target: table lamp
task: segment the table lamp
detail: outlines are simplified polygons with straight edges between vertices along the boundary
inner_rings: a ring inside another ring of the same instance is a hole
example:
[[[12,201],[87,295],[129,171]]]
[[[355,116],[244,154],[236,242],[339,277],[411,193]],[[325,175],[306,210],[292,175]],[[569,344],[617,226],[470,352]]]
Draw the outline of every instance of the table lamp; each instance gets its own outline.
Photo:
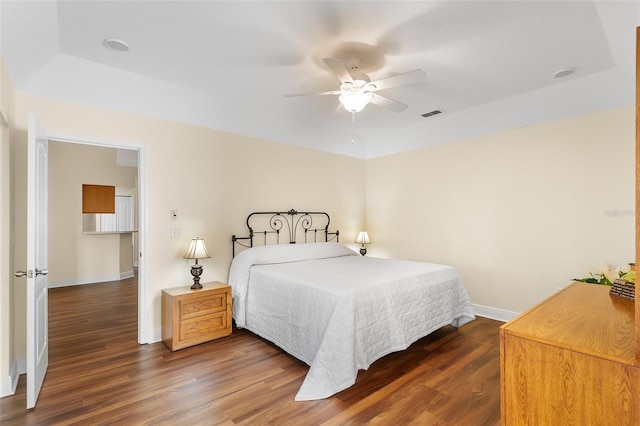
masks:
[[[205,244],[203,239],[197,237],[192,240],[188,249],[184,257],[186,259],[195,259],[195,264],[191,266],[191,274],[193,277],[194,284],[191,287],[192,290],[202,289],[203,288],[199,281],[200,281],[200,277],[203,271],[202,265],[198,264],[198,259],[210,258],[211,257],[208,252]]]
[[[363,257],[364,256],[366,255],[367,251],[365,244],[371,244],[367,231],[363,230],[358,233],[357,239],[356,237],[355,243],[359,243],[362,245],[360,249],[360,253]]]

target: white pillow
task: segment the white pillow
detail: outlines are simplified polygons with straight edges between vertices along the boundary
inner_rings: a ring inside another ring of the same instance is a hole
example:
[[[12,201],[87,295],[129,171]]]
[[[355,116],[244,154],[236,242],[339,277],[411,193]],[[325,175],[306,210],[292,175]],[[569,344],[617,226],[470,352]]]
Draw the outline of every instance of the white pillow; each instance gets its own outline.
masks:
[[[354,251],[341,244],[333,242],[320,242],[318,243],[288,244],[269,245],[254,247],[241,252],[234,258],[233,262],[244,263],[251,265],[259,265],[277,263],[283,263],[315,259],[320,259],[350,255],[357,255]]]

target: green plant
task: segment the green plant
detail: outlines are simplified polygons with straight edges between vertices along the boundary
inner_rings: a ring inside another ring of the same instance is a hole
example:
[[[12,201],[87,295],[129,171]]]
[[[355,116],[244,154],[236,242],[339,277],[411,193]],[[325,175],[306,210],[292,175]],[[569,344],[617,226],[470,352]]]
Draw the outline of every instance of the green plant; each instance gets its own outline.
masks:
[[[589,273],[589,277],[577,279],[575,278],[572,280],[576,281],[596,284],[612,286],[615,281],[620,278],[626,281],[635,283],[635,271],[630,271],[628,267],[611,269],[606,265],[602,265],[599,273]]]

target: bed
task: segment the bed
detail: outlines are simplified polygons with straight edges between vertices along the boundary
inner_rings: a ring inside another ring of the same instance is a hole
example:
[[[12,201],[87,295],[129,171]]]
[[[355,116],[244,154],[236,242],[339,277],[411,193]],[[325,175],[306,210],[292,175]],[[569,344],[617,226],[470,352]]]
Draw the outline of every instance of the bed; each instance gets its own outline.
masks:
[[[408,261],[364,257],[339,242],[339,232],[329,232],[330,216],[324,212],[298,212],[293,209],[285,212],[254,212],[247,217],[249,236],[243,237],[233,236],[234,254],[229,279],[233,295],[233,315],[237,327],[244,328],[272,342],[311,367],[294,400],[300,401],[326,398],[353,385],[359,369],[366,369],[375,361],[392,352],[403,350],[417,340],[446,325],[461,326],[475,318],[467,292],[455,268],[445,265]],[[253,221],[266,218],[266,230],[256,232]],[[237,244],[246,248],[235,254]]]

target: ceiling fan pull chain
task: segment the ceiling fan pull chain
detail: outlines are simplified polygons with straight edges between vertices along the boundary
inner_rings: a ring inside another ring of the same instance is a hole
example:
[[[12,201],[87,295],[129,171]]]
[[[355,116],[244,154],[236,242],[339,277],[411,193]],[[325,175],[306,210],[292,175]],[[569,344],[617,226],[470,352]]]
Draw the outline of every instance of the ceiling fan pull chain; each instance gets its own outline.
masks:
[[[355,144],[355,112],[352,112],[352,132],[351,143],[352,145]]]

